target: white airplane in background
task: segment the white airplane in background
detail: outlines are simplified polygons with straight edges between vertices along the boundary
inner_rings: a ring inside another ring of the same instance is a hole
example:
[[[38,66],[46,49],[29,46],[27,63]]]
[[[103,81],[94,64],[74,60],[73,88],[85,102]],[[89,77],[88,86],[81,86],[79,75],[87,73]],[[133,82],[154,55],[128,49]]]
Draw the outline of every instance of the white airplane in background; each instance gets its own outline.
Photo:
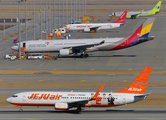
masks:
[[[69,24],[64,27],[66,30],[66,31],[77,30],[82,30],[87,32],[91,31],[92,33],[92,29],[95,33],[97,30],[106,29],[110,29],[117,28],[121,26],[121,24],[124,24],[125,22],[126,17],[127,13],[127,11],[124,11],[117,21],[110,23],[93,23],[79,24]]]
[[[6,99],[7,102],[12,104],[16,106],[16,107],[20,107],[20,111],[22,106],[53,106],[57,110],[69,110],[70,108],[77,107],[76,111],[79,112],[81,111],[81,107],[110,107],[124,105],[137,102],[141,100],[143,100],[151,93],[145,93],[146,88],[151,70],[151,67],[146,67],[144,70],[128,88],[119,91],[111,92],[102,92],[104,85],[95,93],[93,92],[67,92],[43,91],[23,92],[15,94],[13,96]]]
[[[155,15],[159,13],[160,11],[162,1],[159,1],[154,7],[152,10],[144,11],[145,10],[139,11],[134,11],[128,12],[126,18],[136,19],[138,17],[145,17]],[[123,12],[114,12],[108,15],[110,17],[114,16],[115,17],[120,17]]]
[[[155,18],[148,18],[136,31],[133,35],[127,37],[119,38],[103,38],[85,39],[77,39],[59,40],[44,40],[26,41],[22,41],[20,46],[24,48],[26,53],[40,52],[59,52],[59,55],[62,56],[69,56],[70,54],[74,54],[81,53],[80,57],[88,57],[88,54],[86,54],[90,52],[101,51],[109,51],[122,49],[130,47],[141,43],[152,39],[155,37],[153,36],[148,36],[152,27],[154,19]],[[18,51],[19,49],[18,50],[19,43],[18,43],[11,47],[12,49],[13,50]]]

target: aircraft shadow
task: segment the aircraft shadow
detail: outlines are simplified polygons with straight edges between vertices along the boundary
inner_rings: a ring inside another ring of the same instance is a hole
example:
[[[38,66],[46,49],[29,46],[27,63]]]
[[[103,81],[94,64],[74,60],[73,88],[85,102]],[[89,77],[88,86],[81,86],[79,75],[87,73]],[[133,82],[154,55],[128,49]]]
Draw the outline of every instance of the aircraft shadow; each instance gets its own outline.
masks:
[[[137,110],[138,111],[132,110],[111,110],[107,109],[107,110],[84,110],[79,113],[76,112],[76,110],[60,111],[49,111],[51,110],[47,111],[48,110],[34,111],[27,110],[25,111],[0,111],[0,114],[49,114],[47,113],[52,114],[52,113],[55,114],[62,114],[66,113],[71,114],[98,114],[96,113],[108,114],[112,113],[112,114],[127,113],[143,114],[166,114],[166,109],[165,111],[161,110]]]
[[[113,55],[99,56],[90,56],[93,54],[89,54],[89,57],[104,57],[102,58],[107,57],[136,57],[136,55]],[[76,56],[66,56],[58,57],[59,59],[62,58],[77,58],[84,59],[79,57],[81,56],[77,55],[74,55]],[[86,57],[85,56],[85,58],[86,58]]]

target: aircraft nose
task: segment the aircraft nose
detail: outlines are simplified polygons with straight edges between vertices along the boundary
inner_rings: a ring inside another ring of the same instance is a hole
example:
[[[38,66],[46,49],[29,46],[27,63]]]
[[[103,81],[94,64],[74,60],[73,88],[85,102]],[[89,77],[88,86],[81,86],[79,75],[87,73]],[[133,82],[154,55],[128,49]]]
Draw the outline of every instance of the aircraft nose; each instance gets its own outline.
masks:
[[[12,102],[12,98],[10,97],[6,99],[6,102],[11,103]]]
[[[12,46],[11,49],[13,50],[18,51],[18,47],[16,46]]]

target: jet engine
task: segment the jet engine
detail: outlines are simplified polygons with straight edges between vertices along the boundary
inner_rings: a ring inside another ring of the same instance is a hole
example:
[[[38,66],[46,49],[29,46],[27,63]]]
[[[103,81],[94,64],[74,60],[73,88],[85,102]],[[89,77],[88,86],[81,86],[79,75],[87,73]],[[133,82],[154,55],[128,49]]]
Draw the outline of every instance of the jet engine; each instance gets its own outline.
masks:
[[[72,51],[70,49],[60,49],[59,53],[60,53],[61,56],[69,56],[67,55],[72,54]]]
[[[55,103],[55,109],[60,110],[68,110],[69,108],[69,107],[68,103]]]

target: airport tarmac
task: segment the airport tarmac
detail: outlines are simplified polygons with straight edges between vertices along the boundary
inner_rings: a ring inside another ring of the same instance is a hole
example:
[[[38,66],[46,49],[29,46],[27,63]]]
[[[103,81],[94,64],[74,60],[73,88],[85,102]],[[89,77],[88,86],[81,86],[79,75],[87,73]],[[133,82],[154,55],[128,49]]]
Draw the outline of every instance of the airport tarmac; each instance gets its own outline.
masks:
[[[0,105],[0,120],[20,120],[39,120],[64,119],[71,120],[76,119],[80,120],[87,119],[118,119],[127,120],[132,119],[163,120],[166,118],[166,97],[166,57],[165,37],[166,29],[166,17],[156,17],[150,34],[151,36],[155,36],[154,40],[143,43],[133,47],[121,50],[115,51],[96,52],[90,53],[88,58],[80,58],[77,56],[61,57],[56,60],[21,60],[11,61],[3,59],[4,55],[7,53],[11,53],[12,40],[4,41],[0,41],[0,71],[8,70],[7,73],[0,73],[0,103],[3,107],[2,109]],[[38,91],[42,90],[47,91],[81,91],[90,92],[88,91],[96,92],[102,84],[106,84],[103,91],[109,92],[123,89],[129,86],[138,75],[145,67],[152,67],[152,74],[151,74],[146,92],[152,92],[147,99],[139,102],[135,104],[131,104],[120,107],[110,108],[88,108],[84,110],[79,114],[76,113],[74,109],[70,111],[57,111],[53,108],[27,108],[25,107],[23,112],[18,112],[19,108],[15,108],[4,100],[15,93],[26,91]],[[103,41],[107,37],[125,37],[134,33],[137,29],[147,18],[138,18],[136,19],[127,19],[125,25],[119,28],[111,30],[101,30],[95,33],[95,38],[103,38]],[[91,33],[70,32],[72,38],[82,39],[91,37]],[[53,72],[58,74],[28,74],[29,70],[31,72],[36,70],[38,72]],[[117,71],[115,73],[99,74],[101,72],[108,72],[110,71]],[[102,18],[101,21],[108,22],[109,18]],[[28,33],[28,37],[32,38],[32,31]],[[77,72],[77,74],[68,74],[68,72]],[[39,33],[39,25],[36,30],[36,33]],[[22,74],[23,71],[28,73],[26,74]],[[10,73],[20,73],[19,75]],[[23,33],[22,38],[26,37]],[[97,72],[94,74],[90,74],[92,72]],[[57,73],[61,71],[61,75]],[[157,1],[150,1],[154,3]],[[89,75],[85,74],[89,72]],[[85,72],[83,75],[82,72]]]
[[[76,113],[74,109],[73,109],[69,111],[58,111],[53,109],[55,108],[39,108],[33,109],[25,108],[24,111],[20,112],[19,112],[17,108],[9,108],[5,109],[0,109],[0,120],[88,120],[112,120],[165,120],[165,118],[166,110],[163,108],[89,108],[83,109],[80,113]]]

